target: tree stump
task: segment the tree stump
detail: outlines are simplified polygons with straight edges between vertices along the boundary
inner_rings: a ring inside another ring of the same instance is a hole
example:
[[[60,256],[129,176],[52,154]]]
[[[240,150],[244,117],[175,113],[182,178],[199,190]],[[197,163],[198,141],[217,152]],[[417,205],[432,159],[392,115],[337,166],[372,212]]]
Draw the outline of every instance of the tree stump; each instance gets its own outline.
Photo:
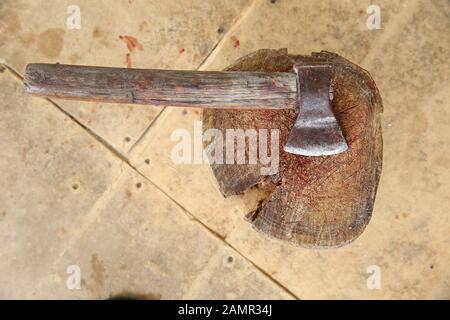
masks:
[[[250,71],[291,72],[294,64],[322,63],[331,65],[333,70],[332,82],[333,94],[332,107],[349,147],[348,151],[339,155],[319,157],[307,157],[290,154],[282,150],[290,130],[296,119],[298,111],[292,110],[265,110],[257,111],[215,110],[203,110],[203,131],[213,128],[221,130],[225,137],[225,129],[280,129],[280,142],[279,169],[278,173],[270,176],[262,176],[260,172],[261,164],[212,164],[212,169],[222,193],[225,197],[244,193],[248,188],[258,188],[265,196],[255,211],[248,213],[246,217],[256,230],[267,235],[299,246],[316,248],[341,246],[354,240],[362,233],[370,220],[382,166],[382,140],[380,116],[382,112],[382,103],[377,87],[368,72],[338,55],[328,52],[314,53],[310,56],[288,55],[287,50],[260,50],[242,58],[225,70],[230,71]]]

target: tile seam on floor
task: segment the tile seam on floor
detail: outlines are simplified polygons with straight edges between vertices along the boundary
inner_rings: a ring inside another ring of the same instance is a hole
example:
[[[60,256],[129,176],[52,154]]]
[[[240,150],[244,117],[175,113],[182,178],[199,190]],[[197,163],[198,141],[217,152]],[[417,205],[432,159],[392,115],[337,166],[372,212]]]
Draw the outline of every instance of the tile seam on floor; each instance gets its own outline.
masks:
[[[167,107],[163,107],[160,111],[152,120],[149,125],[145,128],[143,132],[136,141],[128,150],[126,153],[127,156],[131,156],[134,150],[139,147],[145,137],[157,121],[160,117],[165,111]]]

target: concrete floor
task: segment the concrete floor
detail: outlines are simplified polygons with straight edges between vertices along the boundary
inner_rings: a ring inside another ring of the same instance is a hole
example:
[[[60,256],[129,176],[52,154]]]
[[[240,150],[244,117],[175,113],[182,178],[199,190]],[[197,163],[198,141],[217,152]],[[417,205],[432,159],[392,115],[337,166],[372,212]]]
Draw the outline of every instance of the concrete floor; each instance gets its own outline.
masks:
[[[448,143],[450,117],[449,100],[450,6],[448,0],[420,1],[375,1],[381,8],[382,30],[368,30],[366,26],[368,1],[293,1],[281,0],[155,1],[119,0],[112,6],[109,0],[98,1],[78,0],[81,11],[81,30],[66,28],[67,8],[73,1],[50,1],[0,0],[0,147],[3,152],[0,158],[0,298],[105,298],[119,294],[137,295],[152,299],[198,298],[350,299],[371,298],[450,298],[450,232],[449,209],[450,153]],[[369,70],[379,87],[383,100],[384,166],[372,220],[363,235],[353,243],[340,249],[324,250],[303,249],[266,238],[253,230],[242,217],[256,205],[257,199],[253,193],[227,199],[221,196],[209,167],[205,165],[176,166],[170,161],[171,133],[175,128],[193,129],[193,121],[201,119],[200,112],[147,106],[115,105],[34,98],[24,94],[21,79],[26,64],[31,62],[68,63],[92,65],[155,68],[221,70],[236,59],[259,48],[288,48],[289,52],[303,54],[323,50],[334,51]],[[67,289],[67,268],[72,265],[80,266],[81,289]],[[370,290],[367,285],[367,268],[376,265],[381,273],[381,289]],[[129,52],[120,35],[134,36],[143,48]]]

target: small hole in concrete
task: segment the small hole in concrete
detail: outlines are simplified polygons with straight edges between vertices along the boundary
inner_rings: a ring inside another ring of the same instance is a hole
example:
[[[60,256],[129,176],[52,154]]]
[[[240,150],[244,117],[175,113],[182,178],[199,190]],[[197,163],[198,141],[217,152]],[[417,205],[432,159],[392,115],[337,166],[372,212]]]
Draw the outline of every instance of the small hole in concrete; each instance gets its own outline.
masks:
[[[223,26],[221,26],[217,29],[217,33],[221,34],[224,33],[225,30]]]
[[[430,269],[434,269],[434,265],[430,265]]]
[[[74,184],[72,187],[73,190],[78,190],[79,189],[79,185],[78,184]]]
[[[136,188],[140,189],[142,186],[142,182],[141,184],[140,182],[136,184]]]
[[[130,142],[131,140],[131,138],[129,137],[125,137],[124,141],[125,139],[125,142]]]
[[[145,163],[148,165],[150,165],[151,161],[150,159],[145,159]]]
[[[227,259],[228,264],[229,263],[233,263],[234,262],[234,258],[231,256],[230,255]]]
[[[278,1],[276,0],[270,0],[271,3],[274,4]]]

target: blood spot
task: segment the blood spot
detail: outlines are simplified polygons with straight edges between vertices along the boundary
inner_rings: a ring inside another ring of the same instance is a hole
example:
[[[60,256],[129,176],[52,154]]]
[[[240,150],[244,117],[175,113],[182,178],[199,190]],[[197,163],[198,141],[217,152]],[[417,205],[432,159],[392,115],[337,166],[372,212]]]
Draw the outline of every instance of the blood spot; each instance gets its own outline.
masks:
[[[124,36],[120,35],[119,38],[120,39],[124,41],[128,48],[129,52],[133,52],[135,50],[142,50],[143,48],[142,46],[136,38],[131,36],[125,35]]]
[[[126,62],[127,68],[131,69],[132,67],[132,62],[130,53],[127,53],[126,56]]]
[[[239,48],[240,46],[240,41],[236,36],[232,36],[231,39],[231,40],[233,43],[233,47],[235,48]]]

